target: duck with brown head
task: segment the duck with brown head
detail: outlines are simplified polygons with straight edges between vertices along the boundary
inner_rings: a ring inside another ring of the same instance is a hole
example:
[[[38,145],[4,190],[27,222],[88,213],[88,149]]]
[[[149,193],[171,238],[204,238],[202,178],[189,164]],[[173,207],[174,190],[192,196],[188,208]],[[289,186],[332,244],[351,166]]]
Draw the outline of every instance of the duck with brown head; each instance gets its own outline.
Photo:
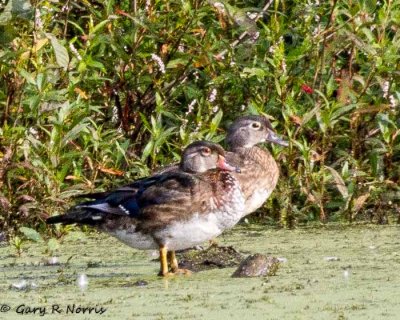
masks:
[[[115,237],[129,246],[139,249],[160,249],[160,275],[164,276],[173,273],[180,272],[174,251],[191,247],[218,236],[226,229],[235,225],[242,216],[244,208],[244,198],[239,184],[232,174],[240,170],[224,160],[225,152],[219,145],[201,140],[190,145],[184,151],[179,170],[164,173],[140,180],[111,192],[91,194],[85,196],[96,200],[84,202],[72,207],[66,214],[49,218],[46,223],[81,224],[90,225]],[[169,271],[167,259],[171,267]]]

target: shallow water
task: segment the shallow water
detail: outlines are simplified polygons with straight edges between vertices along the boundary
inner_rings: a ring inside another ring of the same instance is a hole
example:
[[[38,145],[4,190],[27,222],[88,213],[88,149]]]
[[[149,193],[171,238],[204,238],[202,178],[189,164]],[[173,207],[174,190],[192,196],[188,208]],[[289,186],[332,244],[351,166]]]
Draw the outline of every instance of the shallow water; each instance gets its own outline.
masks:
[[[78,232],[69,234],[64,240],[57,253],[61,265],[44,265],[48,256],[45,243],[27,243],[21,257],[15,257],[15,250],[11,247],[0,248],[0,307],[6,310],[8,305],[12,309],[0,313],[0,319],[17,319],[24,318],[20,312],[36,308],[35,318],[48,319],[118,319],[219,319],[223,318],[240,319],[400,319],[400,228],[396,226],[358,226],[352,227],[334,226],[288,230],[278,230],[257,226],[239,226],[218,238],[219,245],[232,245],[241,252],[266,254],[287,259],[281,266],[276,276],[265,278],[230,278],[235,268],[217,269],[196,273],[191,276],[178,276],[171,279],[162,279],[156,276],[159,266],[150,253],[132,249],[105,235],[86,236]],[[84,314],[78,306],[107,309],[101,316],[93,312]],[[86,289],[78,286],[77,279],[82,274],[87,276],[88,284]],[[9,286],[21,284],[22,279],[26,281],[28,289],[19,290]],[[145,286],[134,285],[139,279],[148,282]],[[59,305],[60,314],[52,310],[52,305]],[[47,312],[44,316],[39,316],[41,311]]]

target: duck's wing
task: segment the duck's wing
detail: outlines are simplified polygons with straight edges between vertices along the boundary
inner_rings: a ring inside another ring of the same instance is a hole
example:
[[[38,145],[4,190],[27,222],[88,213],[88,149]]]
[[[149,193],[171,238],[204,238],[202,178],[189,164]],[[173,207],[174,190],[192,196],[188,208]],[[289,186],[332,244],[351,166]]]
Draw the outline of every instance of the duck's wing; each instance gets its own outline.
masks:
[[[147,186],[157,182],[163,178],[163,175],[169,175],[173,173],[179,174],[179,164],[173,164],[156,170],[154,175],[147,177],[138,179],[128,184],[118,188],[111,191],[98,192],[82,194],[75,195],[74,198],[81,199],[85,198],[86,199],[90,199],[95,200],[104,199],[115,194],[121,193],[122,194],[131,196],[137,192],[140,189]]]
[[[225,210],[229,210],[231,199],[233,185],[236,181],[230,173],[218,170],[211,170],[205,173],[189,175],[192,178],[184,184],[173,179],[166,181],[160,187],[155,185],[147,189],[137,198],[141,213],[139,217],[138,230],[150,231],[163,228],[167,225],[195,219],[212,213],[216,213]]]
[[[155,169],[154,173],[157,175],[162,174],[174,172],[178,172],[180,168],[179,167],[179,163],[174,163],[169,165],[161,167]]]
[[[131,195],[136,193],[142,185],[145,185],[155,181],[160,178],[158,173],[157,175],[136,180],[133,182],[118,188],[111,191],[98,192],[81,194],[76,195],[72,196],[77,199],[84,199],[82,198],[96,200],[104,199],[114,194],[122,193],[122,194],[126,193],[131,194]]]
[[[170,172],[143,179],[109,192],[94,193],[83,196],[94,200],[84,202],[77,205],[68,210],[64,215],[50,217],[46,222],[50,224],[59,223],[70,224],[74,223],[83,224],[96,225],[100,223],[110,216],[127,216],[140,219],[142,210],[151,205],[164,203],[178,198],[179,191],[190,192],[194,183],[193,176],[189,174],[178,172]]]

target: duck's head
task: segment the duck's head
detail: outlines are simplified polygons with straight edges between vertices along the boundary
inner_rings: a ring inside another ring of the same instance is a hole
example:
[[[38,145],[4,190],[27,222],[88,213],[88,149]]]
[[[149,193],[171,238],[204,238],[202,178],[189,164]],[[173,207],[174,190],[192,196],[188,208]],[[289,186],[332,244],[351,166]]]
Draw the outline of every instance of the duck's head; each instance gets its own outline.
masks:
[[[284,146],[288,146],[288,142],[279,137],[275,132],[270,122],[266,117],[262,116],[254,115],[244,116],[240,117],[234,121],[232,125],[229,127],[226,140],[228,145],[231,149],[240,148],[249,148],[260,143],[269,142],[275,143]]]
[[[228,171],[233,171],[240,172],[239,168],[231,165],[226,161],[225,156],[225,152],[223,148],[218,144],[206,141],[196,141],[187,146],[184,151],[181,160],[180,167],[183,171],[187,172],[200,173],[205,172],[212,169],[218,169]]]

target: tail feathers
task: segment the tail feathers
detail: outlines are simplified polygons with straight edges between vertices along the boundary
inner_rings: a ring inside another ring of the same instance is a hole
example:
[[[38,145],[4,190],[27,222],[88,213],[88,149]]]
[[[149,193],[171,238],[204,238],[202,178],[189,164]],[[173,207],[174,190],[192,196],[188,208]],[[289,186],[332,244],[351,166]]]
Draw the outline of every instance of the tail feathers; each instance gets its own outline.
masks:
[[[50,217],[46,221],[47,224],[54,224],[61,223],[66,225],[71,224],[75,224],[89,225],[93,226],[97,225],[103,221],[106,214],[90,208],[77,206],[70,209],[66,214]]]
[[[136,190],[129,187],[125,187],[116,191],[108,193],[97,193],[85,195],[85,197],[96,199],[78,204],[67,211],[64,215],[60,215],[48,218],[46,221],[47,224],[54,224],[58,223],[67,224],[75,224],[73,223],[88,225],[99,225],[104,221],[106,217],[112,219],[119,216],[130,216],[134,217],[138,215],[139,211],[139,206],[136,197]]]

